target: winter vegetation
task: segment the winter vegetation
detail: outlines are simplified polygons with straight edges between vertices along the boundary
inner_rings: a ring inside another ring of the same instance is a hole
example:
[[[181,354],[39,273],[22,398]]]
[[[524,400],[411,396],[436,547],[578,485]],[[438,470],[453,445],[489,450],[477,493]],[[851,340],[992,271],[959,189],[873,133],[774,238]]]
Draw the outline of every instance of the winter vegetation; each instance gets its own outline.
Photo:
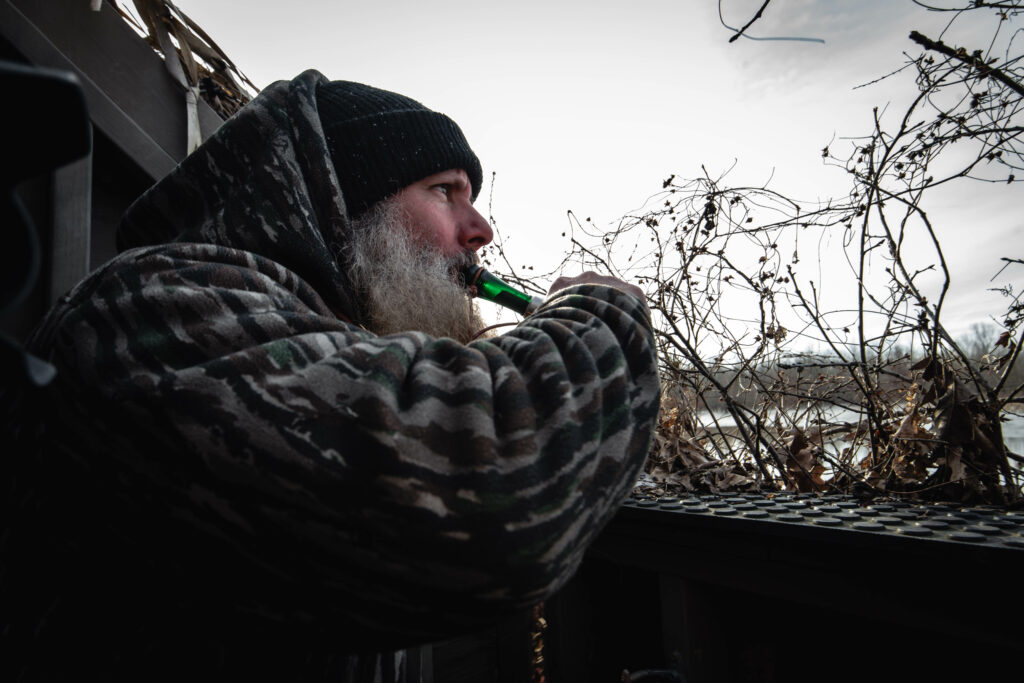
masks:
[[[1024,301],[1019,287],[1004,286],[1005,313],[956,337],[943,308],[954,287],[940,237],[930,218],[931,205],[953,184],[989,184],[1017,194],[1021,177],[1024,86],[1022,0],[918,3],[922,12],[945,12],[950,19],[942,35],[909,34],[907,60],[879,80],[911,72],[916,86],[903,109],[866,112],[871,129],[863,136],[833,141],[821,150],[822,161],[847,173],[849,193],[807,207],[769,188],[730,185],[728,174],[667,178],[641,211],[625,216],[610,230],[573,217],[569,250],[559,270],[586,268],[612,273],[642,286],[654,313],[661,353],[664,393],[660,426],[641,490],[657,495],[701,492],[791,490],[1012,505],[1021,502],[1024,457],[1007,449],[1002,426],[1024,402]],[[524,289],[541,292],[552,275],[516,269],[499,244],[487,256],[490,265]],[[987,45],[957,44],[958,22],[982,12],[993,22]],[[992,273],[1024,274],[1020,244],[1008,244],[1003,256],[988,266]],[[735,39],[769,9],[767,1],[745,27],[730,27]],[[979,206],[976,230],[984,230],[985,206]]]

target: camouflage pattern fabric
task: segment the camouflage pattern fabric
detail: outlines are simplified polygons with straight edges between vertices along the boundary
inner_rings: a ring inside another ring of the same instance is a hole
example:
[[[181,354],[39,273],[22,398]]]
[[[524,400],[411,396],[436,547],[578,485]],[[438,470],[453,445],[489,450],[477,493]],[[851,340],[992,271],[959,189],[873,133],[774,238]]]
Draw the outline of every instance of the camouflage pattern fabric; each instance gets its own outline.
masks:
[[[65,296],[39,328],[30,349],[59,368],[54,386],[23,407],[20,451],[4,475],[10,491],[4,545],[4,648],[21,654],[13,673],[25,680],[63,677],[111,680],[418,680],[415,653],[381,654],[480,628],[548,597],[571,577],[584,551],[630,491],[649,447],[659,399],[654,340],[646,308],[634,297],[613,288],[589,285],[564,289],[508,334],[467,345],[414,332],[378,337],[359,327],[362,312],[338,256],[349,225],[315,109],[315,87],[324,77],[312,71],[269,87],[130,209],[118,237],[124,251]]]

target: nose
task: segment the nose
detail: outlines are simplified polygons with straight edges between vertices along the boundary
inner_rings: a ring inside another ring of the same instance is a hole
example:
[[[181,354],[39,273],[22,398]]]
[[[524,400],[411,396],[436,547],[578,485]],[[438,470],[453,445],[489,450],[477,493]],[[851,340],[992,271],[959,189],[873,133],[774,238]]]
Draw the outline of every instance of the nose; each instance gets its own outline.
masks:
[[[476,251],[490,243],[493,238],[493,232],[489,222],[471,205],[467,207],[467,212],[460,230],[459,237],[460,245],[464,248]]]

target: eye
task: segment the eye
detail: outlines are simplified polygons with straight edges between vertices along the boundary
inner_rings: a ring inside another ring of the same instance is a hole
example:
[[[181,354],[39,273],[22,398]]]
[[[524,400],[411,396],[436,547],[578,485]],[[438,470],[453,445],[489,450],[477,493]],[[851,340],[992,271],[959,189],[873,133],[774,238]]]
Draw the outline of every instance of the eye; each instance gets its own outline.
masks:
[[[441,183],[433,186],[433,189],[437,190],[442,194],[446,196],[450,196],[452,192],[453,186],[451,183]]]

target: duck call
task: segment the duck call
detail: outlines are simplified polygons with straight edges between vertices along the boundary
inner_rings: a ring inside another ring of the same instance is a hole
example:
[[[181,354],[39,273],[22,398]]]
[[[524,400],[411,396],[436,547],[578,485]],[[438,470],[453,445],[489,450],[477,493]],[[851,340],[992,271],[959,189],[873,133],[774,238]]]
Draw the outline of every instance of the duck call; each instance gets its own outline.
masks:
[[[466,287],[472,291],[476,297],[489,301],[508,308],[524,316],[530,315],[544,302],[540,296],[532,296],[511,286],[479,265],[466,266],[462,272]]]

